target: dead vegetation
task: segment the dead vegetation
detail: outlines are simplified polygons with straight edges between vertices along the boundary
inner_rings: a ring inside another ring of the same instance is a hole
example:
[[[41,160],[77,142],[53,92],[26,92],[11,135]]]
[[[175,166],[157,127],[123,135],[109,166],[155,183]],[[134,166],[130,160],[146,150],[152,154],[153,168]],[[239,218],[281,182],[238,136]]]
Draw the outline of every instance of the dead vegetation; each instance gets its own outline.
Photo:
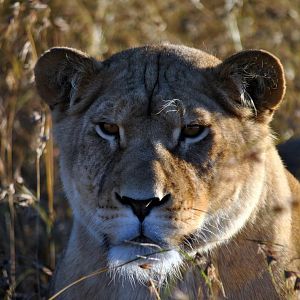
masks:
[[[281,141],[300,134],[300,7],[297,1],[279,0],[275,2],[268,0],[263,1],[249,0],[222,1],[174,0],[141,2],[137,0],[110,0],[20,1],[1,0],[0,5],[0,184],[0,298],[13,299],[35,299],[46,298],[46,293],[58,255],[62,250],[65,240],[68,235],[71,219],[71,212],[64,198],[57,174],[57,158],[59,151],[53,144],[51,133],[51,121],[48,108],[40,101],[34,87],[33,68],[38,56],[47,49],[58,44],[81,49],[101,59],[119,50],[141,44],[164,41],[185,44],[203,49],[216,55],[221,58],[243,48],[262,48],[271,51],[280,57],[285,68],[288,87],[286,99],[273,124]],[[208,262],[202,271],[204,275],[214,278],[215,283],[221,287],[213,268]],[[287,269],[286,278],[296,280],[295,289],[299,289],[299,274],[290,273]],[[262,248],[267,258],[271,255]],[[156,293],[153,283],[149,286]]]

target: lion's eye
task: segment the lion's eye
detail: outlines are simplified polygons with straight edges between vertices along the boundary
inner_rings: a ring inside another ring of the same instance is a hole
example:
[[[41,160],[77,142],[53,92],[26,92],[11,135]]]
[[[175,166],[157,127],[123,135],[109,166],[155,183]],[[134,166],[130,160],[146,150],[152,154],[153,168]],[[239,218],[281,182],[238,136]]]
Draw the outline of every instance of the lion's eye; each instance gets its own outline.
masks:
[[[110,140],[111,140],[118,136],[119,134],[119,129],[118,125],[109,123],[102,122],[97,124],[96,123],[95,129],[99,136],[100,136],[105,139]]]
[[[190,124],[184,126],[181,131],[181,138],[187,141],[188,142],[192,142],[194,143],[199,141],[203,139],[208,135],[209,131],[209,127],[204,126],[196,124]]]

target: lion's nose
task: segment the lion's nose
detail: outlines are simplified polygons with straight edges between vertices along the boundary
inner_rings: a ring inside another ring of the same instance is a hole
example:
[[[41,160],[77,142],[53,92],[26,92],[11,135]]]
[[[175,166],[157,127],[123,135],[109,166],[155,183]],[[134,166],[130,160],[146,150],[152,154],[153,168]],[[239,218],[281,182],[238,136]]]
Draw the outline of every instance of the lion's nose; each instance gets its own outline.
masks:
[[[168,194],[161,199],[157,197],[153,198],[146,199],[140,200],[142,199],[133,199],[129,197],[125,196],[120,196],[120,195],[116,193],[116,196],[119,201],[120,202],[124,205],[126,205],[130,206],[136,216],[137,216],[141,223],[142,223],[145,218],[150,212],[152,208],[160,206],[166,203],[171,199],[170,194]]]

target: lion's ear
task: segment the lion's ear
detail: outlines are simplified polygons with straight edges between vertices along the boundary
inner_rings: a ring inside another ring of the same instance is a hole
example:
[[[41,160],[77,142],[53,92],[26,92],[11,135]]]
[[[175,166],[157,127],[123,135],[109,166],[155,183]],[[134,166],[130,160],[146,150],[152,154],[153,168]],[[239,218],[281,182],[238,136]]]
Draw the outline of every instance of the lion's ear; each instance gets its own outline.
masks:
[[[77,50],[68,48],[58,47],[57,48],[53,48],[44,53],[38,60],[34,70],[37,89],[39,94],[46,103],[53,109],[58,103],[64,106],[62,107],[70,107],[80,101],[80,90],[89,83],[91,78],[96,74],[97,68],[97,61],[83,53]]]
[[[228,58],[217,67],[218,72],[224,87],[232,98],[242,104],[253,108],[257,114],[264,112],[271,114],[279,105],[282,100],[285,93],[285,80],[283,67],[278,58],[266,51],[262,50],[247,50],[238,53]]]

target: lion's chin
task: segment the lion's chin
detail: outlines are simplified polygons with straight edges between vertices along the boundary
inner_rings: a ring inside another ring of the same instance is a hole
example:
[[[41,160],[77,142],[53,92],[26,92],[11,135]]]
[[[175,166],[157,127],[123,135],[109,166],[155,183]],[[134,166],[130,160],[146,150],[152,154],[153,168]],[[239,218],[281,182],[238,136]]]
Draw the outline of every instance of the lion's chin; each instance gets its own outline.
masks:
[[[111,247],[108,253],[108,264],[111,276],[114,278],[116,276],[120,277],[124,280],[128,280],[132,283],[138,282],[146,284],[151,279],[161,283],[165,281],[166,277],[179,275],[179,269],[182,263],[182,256],[175,250],[163,250],[151,247],[147,247],[132,245],[119,245]]]

